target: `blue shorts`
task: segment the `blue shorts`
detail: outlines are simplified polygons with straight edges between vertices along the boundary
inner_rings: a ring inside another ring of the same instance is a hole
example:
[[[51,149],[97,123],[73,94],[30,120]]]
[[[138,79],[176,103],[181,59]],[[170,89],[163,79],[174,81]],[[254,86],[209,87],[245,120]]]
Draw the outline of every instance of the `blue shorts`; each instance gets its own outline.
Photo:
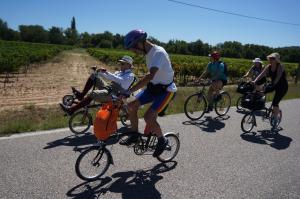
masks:
[[[175,93],[166,91],[161,94],[157,96],[153,96],[149,91],[149,90],[146,89],[137,94],[137,99],[140,103],[142,105],[152,102],[151,109],[159,113],[168,105],[174,96]]]

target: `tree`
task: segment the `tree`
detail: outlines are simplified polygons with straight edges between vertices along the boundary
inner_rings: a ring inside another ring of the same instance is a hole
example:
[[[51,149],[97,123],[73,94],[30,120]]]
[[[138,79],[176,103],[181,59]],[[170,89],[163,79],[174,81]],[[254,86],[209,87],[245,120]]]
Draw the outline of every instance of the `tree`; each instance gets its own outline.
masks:
[[[223,56],[227,57],[240,58],[242,57],[242,53],[243,47],[241,43],[236,41],[225,41],[223,45],[221,50],[223,55]]]
[[[80,37],[80,46],[84,48],[92,47],[91,40],[91,35],[88,34],[90,33],[85,32],[81,34]]]
[[[0,39],[6,39],[8,30],[8,26],[6,22],[1,19],[0,20]]]
[[[30,42],[43,43],[47,43],[48,41],[48,33],[42,26],[36,25],[20,25],[19,27],[21,39],[23,41]]]
[[[65,30],[65,32],[64,32],[67,39],[67,44],[72,45],[76,44],[78,41],[78,35],[79,35],[76,29],[76,26],[75,17],[72,17],[71,23],[71,27]]]
[[[115,48],[122,49],[124,45],[124,41],[123,43],[124,39],[124,36],[119,35],[121,34],[116,34],[113,39],[113,48]]]
[[[63,34],[63,29],[58,27],[54,27],[54,25],[51,29],[50,27],[49,34],[49,42],[52,44],[63,44],[65,42],[65,38]]]
[[[7,22],[6,22],[1,19],[0,20],[0,39],[7,40],[19,40],[20,38],[19,32],[18,32],[14,30],[9,28],[7,24]]]
[[[72,18],[71,25],[71,29],[72,31],[76,31],[76,23],[74,15]]]

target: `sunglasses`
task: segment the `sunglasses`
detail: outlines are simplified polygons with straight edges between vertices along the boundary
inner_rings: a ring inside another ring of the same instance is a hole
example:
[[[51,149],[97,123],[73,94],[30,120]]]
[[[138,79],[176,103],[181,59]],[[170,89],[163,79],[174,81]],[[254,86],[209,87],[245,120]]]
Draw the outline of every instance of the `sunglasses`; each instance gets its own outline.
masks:
[[[129,64],[125,62],[120,62],[120,65],[124,66]]]

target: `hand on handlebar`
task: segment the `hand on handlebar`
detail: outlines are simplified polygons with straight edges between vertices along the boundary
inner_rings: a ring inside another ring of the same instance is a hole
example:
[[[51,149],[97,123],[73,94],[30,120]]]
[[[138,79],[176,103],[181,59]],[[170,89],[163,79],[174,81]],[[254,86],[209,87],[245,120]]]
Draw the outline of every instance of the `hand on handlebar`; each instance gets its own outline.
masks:
[[[106,68],[100,67],[102,68],[97,69],[97,72],[102,72],[103,73],[107,71]]]

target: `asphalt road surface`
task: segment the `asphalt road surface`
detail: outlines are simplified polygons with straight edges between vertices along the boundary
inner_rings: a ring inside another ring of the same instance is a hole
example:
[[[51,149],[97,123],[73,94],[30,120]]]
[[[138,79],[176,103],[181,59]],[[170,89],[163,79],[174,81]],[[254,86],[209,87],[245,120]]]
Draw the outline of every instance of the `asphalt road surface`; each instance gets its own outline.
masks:
[[[237,198],[300,198],[300,99],[281,102],[284,119],[281,124],[282,130],[277,134],[269,134],[270,125],[258,118],[258,126],[254,128],[253,133],[243,134],[239,125],[243,114],[237,113],[235,108],[230,108],[229,117],[218,118],[215,113],[206,114],[203,118],[195,122],[191,122],[182,114],[168,116],[158,119],[165,131],[174,131],[180,134],[181,147],[177,157],[173,161],[163,165],[150,155],[136,156],[132,149],[116,144],[108,147],[112,154],[114,163],[102,178],[90,183],[84,182],[75,175],[75,162],[81,151],[96,141],[91,133],[76,137],[67,129],[62,129],[43,132],[30,133],[0,138],[0,199],[26,198],[30,199],[41,198],[150,198],[228,198],[232,199]]]

